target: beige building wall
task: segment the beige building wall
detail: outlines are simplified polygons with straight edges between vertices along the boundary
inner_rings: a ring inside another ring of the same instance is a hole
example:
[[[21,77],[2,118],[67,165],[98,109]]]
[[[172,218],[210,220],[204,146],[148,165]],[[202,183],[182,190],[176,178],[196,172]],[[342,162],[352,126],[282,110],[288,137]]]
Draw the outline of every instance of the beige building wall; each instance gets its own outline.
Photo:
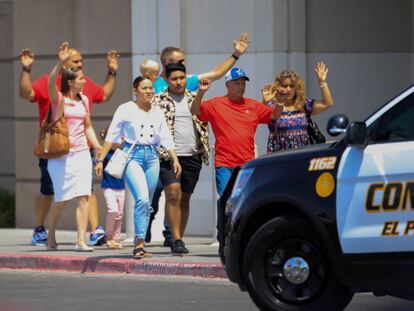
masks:
[[[323,129],[329,116],[338,113],[346,113],[352,119],[363,119],[371,111],[413,82],[413,0],[390,1],[386,0],[311,0],[72,0],[0,0],[0,64],[1,74],[0,137],[7,147],[0,162],[0,186],[15,190],[17,195],[17,226],[32,227],[34,198],[39,189],[37,161],[32,154],[32,148],[38,129],[36,105],[20,99],[17,92],[21,69],[17,59],[21,48],[31,47],[36,55],[36,63],[32,71],[33,78],[50,71],[56,60],[57,47],[65,39],[83,52],[85,72],[97,82],[103,82],[106,72],[105,54],[108,49],[117,49],[121,55],[117,86],[114,96],[108,103],[94,106],[94,125],[98,131],[108,124],[116,107],[131,98],[130,83],[138,73],[137,64],[144,58],[159,59],[159,54],[166,45],[179,46],[185,49],[187,66],[190,73],[208,72],[232,53],[232,42],[243,30],[251,35],[251,44],[247,53],[236,64],[246,70],[251,78],[245,95],[260,99],[260,90],[264,83],[271,82],[279,71],[288,68],[298,71],[305,80],[309,97],[320,97],[320,91],[314,75],[314,66],[319,59],[325,61],[329,67],[329,82],[336,104],[332,110],[315,118]],[[215,194],[213,166],[202,169],[201,178],[194,195],[188,232],[194,234],[213,234]],[[266,152],[267,126],[260,126],[256,136],[260,155]],[[74,228],[74,210],[72,206],[65,211],[61,228]],[[216,81],[206,98],[225,93],[224,80]],[[102,217],[104,213],[102,197],[99,190]]]
[[[13,59],[14,56],[13,51],[13,9],[12,2],[0,0],[0,74],[0,141],[2,142],[3,150],[0,163],[0,183],[1,187],[10,191],[14,191],[15,177],[15,142],[14,119],[14,106],[13,104],[15,96],[14,91],[14,83],[13,78],[14,74]]]
[[[37,58],[32,70],[32,76],[33,80],[42,75],[50,72],[57,61],[57,55],[58,47],[63,41],[67,41],[82,52],[84,60],[83,67],[86,74],[99,84],[103,83],[107,75],[106,58],[106,52],[111,49],[115,49],[121,54],[116,90],[109,102],[93,106],[93,121],[95,129],[99,131],[108,125],[117,106],[130,98],[131,64],[131,43],[130,0],[124,0],[115,1],[109,0],[76,0],[72,1],[60,0],[42,0],[38,1],[22,0],[10,1],[12,5],[12,32],[13,44],[9,64],[12,68],[13,79],[10,79],[13,100],[8,102],[13,110],[11,126],[15,132],[12,165],[7,166],[15,173],[16,207],[16,223],[18,227],[33,227],[34,221],[34,215],[33,208],[36,195],[39,191],[39,176],[38,161],[33,155],[32,149],[39,129],[37,104],[24,101],[18,97],[18,80],[22,69],[17,58],[22,48],[31,48]],[[64,211],[59,228],[75,228],[75,214],[74,203]],[[101,223],[104,222],[105,209],[101,192],[99,191]],[[99,188],[98,182],[95,187]]]

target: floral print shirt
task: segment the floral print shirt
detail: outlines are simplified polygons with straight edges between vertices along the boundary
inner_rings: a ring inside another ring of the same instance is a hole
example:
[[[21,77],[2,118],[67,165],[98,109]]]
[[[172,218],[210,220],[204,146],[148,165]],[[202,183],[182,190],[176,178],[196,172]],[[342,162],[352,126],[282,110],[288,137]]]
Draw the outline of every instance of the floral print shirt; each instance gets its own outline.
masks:
[[[311,113],[315,99],[307,99],[304,106],[304,110],[284,111],[278,119],[271,121],[268,126],[269,130],[267,153],[270,154],[274,152],[282,150],[295,149],[310,145],[309,137],[307,131],[307,122],[306,113]],[[270,106],[275,106],[271,102]]]
[[[175,110],[176,110],[174,101],[170,95],[168,89],[163,92],[155,96],[154,104],[160,107],[164,114],[169,128],[172,136],[174,137],[174,130]],[[209,164],[210,147],[209,146],[209,137],[208,135],[209,131],[207,122],[203,122],[199,120],[194,114],[193,116],[193,120],[197,136],[201,144],[201,157],[204,164],[207,165]],[[164,146],[158,147],[158,151],[161,160],[166,161],[170,160],[171,158]],[[188,98],[188,104],[190,108],[197,93],[185,90],[185,94]]]

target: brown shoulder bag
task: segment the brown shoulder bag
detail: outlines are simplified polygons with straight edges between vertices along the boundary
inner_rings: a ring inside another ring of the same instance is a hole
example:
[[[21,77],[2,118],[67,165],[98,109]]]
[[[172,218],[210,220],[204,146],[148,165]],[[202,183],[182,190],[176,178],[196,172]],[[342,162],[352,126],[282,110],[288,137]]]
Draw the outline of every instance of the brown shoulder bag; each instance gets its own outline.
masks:
[[[34,149],[34,154],[38,157],[44,159],[50,159],[57,158],[69,153],[70,148],[69,135],[67,126],[63,111],[64,107],[63,96],[62,98],[62,114],[60,118],[52,122],[52,107],[49,107],[48,113],[41,127],[37,142]]]

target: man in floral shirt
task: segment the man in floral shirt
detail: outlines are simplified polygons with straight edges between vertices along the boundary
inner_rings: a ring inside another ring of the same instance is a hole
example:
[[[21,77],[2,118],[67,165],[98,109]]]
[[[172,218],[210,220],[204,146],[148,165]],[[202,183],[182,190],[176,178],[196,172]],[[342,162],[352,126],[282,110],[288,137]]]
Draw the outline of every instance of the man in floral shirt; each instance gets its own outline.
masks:
[[[160,179],[164,187],[166,198],[165,212],[171,230],[173,241],[171,248],[172,254],[187,254],[188,250],[185,245],[182,239],[189,217],[189,205],[191,196],[198,181],[203,161],[208,166],[209,156],[208,127],[206,123],[199,121],[196,116],[193,116],[190,110],[191,106],[196,94],[186,90],[186,67],[181,63],[174,63],[166,66],[166,76],[168,85],[168,89],[156,96],[155,100],[155,104],[160,106],[164,112],[169,128],[174,139],[175,147],[182,169],[182,174],[178,179],[173,170],[169,156],[161,146],[159,150],[160,156]]]

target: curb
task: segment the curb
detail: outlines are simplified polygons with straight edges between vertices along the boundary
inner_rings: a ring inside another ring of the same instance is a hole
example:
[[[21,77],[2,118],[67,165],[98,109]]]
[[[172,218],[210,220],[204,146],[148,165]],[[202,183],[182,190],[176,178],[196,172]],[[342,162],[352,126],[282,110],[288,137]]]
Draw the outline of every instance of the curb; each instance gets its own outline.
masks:
[[[49,271],[89,273],[100,273],[115,274],[119,273],[134,274],[157,275],[171,275],[210,278],[227,278],[223,265],[218,264],[202,263],[183,263],[167,261],[159,261],[144,259],[139,260],[135,259],[126,259],[102,257],[59,256],[45,255],[38,255],[7,253],[2,253],[0,256],[0,269],[23,269]]]

